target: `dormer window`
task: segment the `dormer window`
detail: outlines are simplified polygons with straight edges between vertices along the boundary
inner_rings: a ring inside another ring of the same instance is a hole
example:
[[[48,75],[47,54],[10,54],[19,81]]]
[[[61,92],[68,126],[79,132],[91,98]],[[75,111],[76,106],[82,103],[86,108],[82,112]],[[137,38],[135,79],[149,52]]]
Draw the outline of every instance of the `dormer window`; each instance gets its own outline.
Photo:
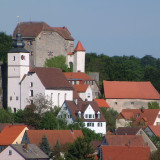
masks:
[[[97,115],[97,119],[100,119],[100,112],[98,110]]]

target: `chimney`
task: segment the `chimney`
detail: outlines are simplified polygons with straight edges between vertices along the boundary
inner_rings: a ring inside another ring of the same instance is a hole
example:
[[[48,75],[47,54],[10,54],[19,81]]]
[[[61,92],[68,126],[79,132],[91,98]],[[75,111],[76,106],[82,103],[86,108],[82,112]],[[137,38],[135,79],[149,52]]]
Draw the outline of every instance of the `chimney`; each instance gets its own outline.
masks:
[[[76,99],[74,99],[75,104],[77,105],[78,104],[78,100]]]
[[[24,147],[24,149],[28,150],[28,143],[25,143],[23,147]]]

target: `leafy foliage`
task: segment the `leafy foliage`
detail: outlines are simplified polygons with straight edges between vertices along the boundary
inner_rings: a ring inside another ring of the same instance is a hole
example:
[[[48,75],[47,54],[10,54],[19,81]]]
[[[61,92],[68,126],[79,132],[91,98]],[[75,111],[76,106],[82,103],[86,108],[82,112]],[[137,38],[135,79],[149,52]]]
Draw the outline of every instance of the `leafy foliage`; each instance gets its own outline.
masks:
[[[148,109],[159,109],[160,108],[158,103],[156,102],[150,102],[152,103],[148,103]]]
[[[79,138],[76,139],[73,144],[70,144],[68,151],[65,156],[66,159],[69,160],[94,160],[93,156],[92,155],[94,152],[94,150],[90,144],[88,143],[87,142],[84,138],[79,137]]]
[[[8,110],[2,109],[0,109],[0,123],[12,123],[14,121],[14,117],[12,113],[10,108],[6,109]]]
[[[152,136],[151,139],[153,143],[154,143],[158,150],[160,150],[160,137],[156,136]]]
[[[152,152],[150,159],[151,160],[159,160],[160,158],[160,150],[156,150],[158,151]]]

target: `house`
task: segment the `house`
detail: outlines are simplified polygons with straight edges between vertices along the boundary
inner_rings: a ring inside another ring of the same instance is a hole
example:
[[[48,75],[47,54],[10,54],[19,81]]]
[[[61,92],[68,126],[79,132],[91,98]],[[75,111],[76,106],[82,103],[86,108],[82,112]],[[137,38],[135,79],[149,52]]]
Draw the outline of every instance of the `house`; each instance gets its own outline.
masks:
[[[160,137],[160,126],[158,126],[150,125],[146,127],[144,131],[146,132],[149,137],[156,136]]]
[[[73,91],[74,89],[70,83],[69,83],[64,75],[64,73],[58,68],[48,68],[40,67],[36,67],[34,68],[33,68],[25,75],[20,84],[21,92],[21,108],[24,109],[26,105],[27,105],[30,103],[34,103],[34,97],[39,94],[43,94],[47,99],[51,101],[51,103],[52,107],[57,106],[61,106],[65,100],[73,100]],[[30,100],[30,102],[27,101]]]
[[[101,107],[110,108],[110,107],[104,99],[94,99],[94,101],[96,101],[99,107]]]
[[[83,137],[83,134],[81,130],[27,130],[24,135],[22,140],[22,144],[28,143],[29,144],[36,144],[38,147],[41,141],[42,141],[42,137],[45,135],[46,136],[51,147],[53,149],[54,147],[57,143],[58,142],[62,145],[64,145],[68,143],[72,143],[79,137]]]
[[[92,91],[90,85],[86,84],[81,84],[77,85],[73,85],[73,86],[75,90],[79,95],[79,96],[83,101],[87,100],[88,101],[92,101],[93,100]]]
[[[68,81],[73,85],[86,84],[90,85],[90,86],[92,90],[93,99],[94,99],[100,96],[100,93],[99,88],[95,80],[85,73],[81,72],[68,72],[64,73]]]
[[[152,82],[141,82],[123,81],[103,81],[104,91],[106,101],[110,107],[120,112],[123,110],[121,109],[139,109],[143,107],[143,108],[147,109],[148,107],[148,103],[151,102],[158,102],[160,105],[160,95],[158,92],[151,83]]]
[[[117,146],[134,146],[138,147],[139,146],[143,147],[147,146],[143,139],[141,135],[107,135],[104,137],[104,141],[103,139],[102,145]]]
[[[5,149],[5,148],[11,144],[20,144],[23,136],[26,130],[28,130],[27,126],[25,125],[7,125],[2,131],[0,134],[0,152]]]
[[[1,160],[36,160],[34,159],[39,160],[49,160],[48,154],[47,156],[39,147],[38,147],[34,144],[12,144],[10,145],[4,150],[0,153]]]
[[[148,147],[144,147],[140,146],[142,147],[132,146],[133,147],[127,146],[102,146],[102,150],[100,158],[100,160],[149,160],[151,155],[150,150],[150,148]]]
[[[82,119],[83,123],[84,121],[85,127],[86,127],[92,130],[96,133],[106,134],[106,121],[100,109],[95,101],[79,101],[76,100],[72,101],[65,101],[60,110],[57,116],[57,118],[61,118],[66,120],[68,124],[70,124],[76,121],[78,117],[79,118]]]
[[[33,68],[33,66],[39,67],[43,67],[45,63],[45,60],[56,56],[63,55],[67,57],[67,53],[72,52],[74,49],[74,39],[71,35],[71,34],[67,28],[68,27],[52,27],[47,24],[44,22],[21,22],[20,25],[20,31],[25,44],[25,49],[29,51],[30,53],[30,64]],[[13,33],[13,39],[15,39],[18,32],[19,25],[17,25]]]
[[[116,119],[116,128],[121,127],[126,127],[132,125],[146,127],[149,125],[160,125],[160,109],[123,109],[122,112],[119,113]]]
[[[120,127],[117,129],[116,130],[115,134],[118,135],[141,135],[143,139],[146,144],[146,145],[150,147],[151,152],[153,152],[157,150],[156,146],[154,144],[143,130],[142,128],[138,127]]]

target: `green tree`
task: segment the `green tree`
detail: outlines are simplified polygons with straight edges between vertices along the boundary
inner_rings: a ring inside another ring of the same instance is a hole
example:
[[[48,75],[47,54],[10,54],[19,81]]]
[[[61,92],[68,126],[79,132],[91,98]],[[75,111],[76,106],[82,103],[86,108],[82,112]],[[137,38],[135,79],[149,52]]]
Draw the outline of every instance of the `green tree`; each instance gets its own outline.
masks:
[[[90,144],[91,143],[89,143],[83,138],[80,137],[76,139],[73,144],[70,144],[69,147],[68,151],[65,155],[65,158],[68,160],[74,160],[72,159],[77,160],[94,160],[94,158],[92,154],[94,153],[94,150]]]
[[[156,136],[152,136],[151,139],[153,143],[154,143],[158,150],[160,150],[160,137]]]
[[[158,150],[156,151],[151,153],[151,155],[150,160],[159,160],[160,158],[160,150]]]
[[[39,145],[41,149],[41,150],[49,156],[50,156],[52,151],[51,148],[51,147],[46,136],[47,135],[43,135],[42,140]]]
[[[159,109],[160,108],[158,102],[149,102],[148,105],[148,109]]]
[[[46,59],[45,63],[45,67],[51,67],[60,68],[63,72],[67,72],[68,70],[66,63],[66,57],[62,55],[58,56],[57,56],[50,59]]]
[[[114,131],[116,127],[116,117],[118,114],[118,112],[113,109],[108,109],[104,107],[102,107],[101,110],[106,120],[106,127],[107,131]]]
[[[0,32],[0,61],[6,62],[7,60],[7,55],[8,51],[12,48],[12,37],[7,35],[3,32]]]
[[[14,122],[14,116],[10,108],[9,108],[6,110],[2,108],[1,110],[0,108],[0,123],[10,123]]]

